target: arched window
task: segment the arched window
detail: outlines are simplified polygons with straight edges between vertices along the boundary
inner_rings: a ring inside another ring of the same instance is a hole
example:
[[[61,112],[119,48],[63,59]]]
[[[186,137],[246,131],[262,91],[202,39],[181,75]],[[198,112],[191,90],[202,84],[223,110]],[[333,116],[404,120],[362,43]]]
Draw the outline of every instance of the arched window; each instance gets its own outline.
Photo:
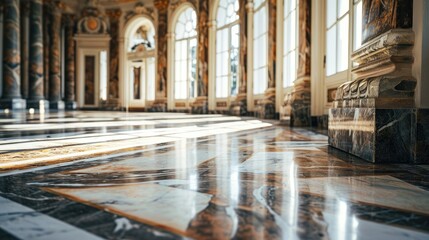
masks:
[[[284,16],[283,20],[284,36],[283,66],[283,87],[287,87],[292,86],[294,81],[296,80],[298,56],[297,52],[298,42],[298,35],[297,31],[298,27],[298,8],[299,0],[284,0]]]
[[[253,24],[254,28],[253,37],[253,55],[254,60],[253,67],[253,93],[256,95],[263,94],[267,88],[268,80],[268,60],[267,62],[268,54],[268,9],[266,0],[255,0],[254,5],[254,15]]]
[[[197,69],[197,32],[196,28],[197,24],[196,13],[191,7],[187,7],[180,13],[175,26],[175,36],[174,71],[174,99],[180,100],[181,99],[188,99],[196,97]]]
[[[239,22],[239,18],[238,14],[239,6],[238,0],[220,0],[217,13],[216,56],[216,98],[226,98],[230,96],[236,96],[238,92],[239,47],[239,39],[240,35]]]
[[[147,103],[153,101],[155,98],[155,73],[156,69],[155,62],[155,29],[152,21],[144,17],[139,17],[132,21],[128,27],[126,33],[126,39],[127,41],[125,46],[127,50],[126,73],[126,78],[128,81],[126,89],[128,97],[127,101],[129,106],[134,107],[145,107]]]

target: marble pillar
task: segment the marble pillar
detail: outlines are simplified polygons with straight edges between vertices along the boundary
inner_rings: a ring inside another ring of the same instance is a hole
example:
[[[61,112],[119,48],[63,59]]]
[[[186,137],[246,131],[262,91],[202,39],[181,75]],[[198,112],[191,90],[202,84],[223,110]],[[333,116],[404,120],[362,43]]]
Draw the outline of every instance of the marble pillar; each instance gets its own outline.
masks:
[[[0,77],[4,76],[3,75],[3,41],[3,37],[0,37]],[[3,36],[3,28],[4,24],[3,17],[3,2],[0,2],[0,36]],[[0,81],[0,99],[3,91],[3,81]]]
[[[424,111],[415,108],[414,94],[417,81],[412,75],[413,58],[414,33],[411,28],[412,10],[412,1],[395,0],[384,2],[376,0],[363,0],[363,46],[352,53],[352,60],[356,65],[352,70],[352,79],[338,87],[333,107],[329,111],[329,125],[328,132],[330,145],[374,163],[429,163],[427,156],[427,150],[429,148],[427,120],[428,111]]]
[[[51,32],[50,40],[51,40],[50,44],[49,75],[49,93],[50,109],[58,110],[62,110],[65,108],[64,103],[61,99],[61,63],[60,43],[61,27],[61,12],[58,6],[54,2],[51,5],[52,12],[51,19],[50,33]]]
[[[4,8],[3,53],[3,91],[2,98],[0,101],[0,109],[26,109],[26,102],[21,97],[20,60],[20,0],[6,0],[3,2]]]
[[[120,20],[122,13],[121,9],[117,8],[113,9],[106,9],[106,15],[108,16],[110,23],[110,34],[111,38],[110,47],[110,62],[109,77],[108,98],[106,103],[106,107],[110,109],[114,109],[118,108],[119,100],[119,49],[120,27]]]
[[[208,54],[209,46],[208,48],[209,33],[208,18],[209,14],[208,1],[198,1],[198,44],[197,63],[198,68],[197,91],[197,96],[196,100],[192,104],[192,113],[196,113],[200,114],[204,113],[208,113],[208,60],[209,62]]]
[[[276,8],[277,0],[268,0],[268,85],[266,90],[264,94],[264,98],[257,103],[255,107],[255,117],[266,119],[276,119],[276,110],[275,105],[276,99],[276,82],[275,75],[276,67],[276,15],[277,11]]]
[[[75,20],[75,15],[70,14],[66,14],[63,18],[63,22],[65,27],[65,108],[68,110],[74,110],[77,108],[76,95],[76,79],[75,60],[75,56],[76,52],[74,36]]]
[[[298,29],[298,35],[299,39],[298,46],[298,61],[297,78],[294,82],[292,93],[284,96],[284,101],[282,105],[283,113],[290,116],[280,116],[281,121],[293,127],[307,127],[311,126],[311,93],[310,76],[311,68],[310,70],[311,62],[311,0],[300,0],[298,11],[299,16]],[[282,119],[287,119],[286,121]]]
[[[155,6],[158,11],[157,41],[157,53],[158,61],[157,65],[155,101],[149,110],[156,112],[163,112],[167,111],[167,75],[168,53],[168,35],[167,37],[168,29],[168,0],[155,0],[154,2]]]
[[[30,21],[29,23],[30,1],[28,0],[20,0],[20,37],[21,69],[21,94],[23,99],[27,99],[29,95],[29,31],[30,31],[29,27]]]
[[[51,20],[50,19],[50,15],[51,11],[49,3],[45,1],[43,5],[43,49],[44,47],[43,55],[44,61],[43,59],[44,76],[43,85],[44,85],[43,89],[43,93],[46,100],[47,99],[49,98],[49,80],[50,66],[49,62],[50,58],[50,45],[51,41],[50,36],[50,24]]]
[[[29,56],[29,97],[27,101],[27,108],[42,109],[49,109],[49,102],[45,100],[44,95],[44,67],[43,63],[44,57],[43,49],[44,51],[43,40],[43,4],[42,0],[30,0],[30,36],[29,41],[30,45]]]
[[[247,107],[247,51],[248,51],[247,47],[248,31],[247,32],[248,24],[248,18],[246,6],[247,0],[239,0],[239,4],[240,10],[239,8],[240,30],[240,56],[239,61],[240,65],[239,80],[239,91],[235,100],[231,103],[230,110],[230,114],[238,116],[244,116],[248,114]]]

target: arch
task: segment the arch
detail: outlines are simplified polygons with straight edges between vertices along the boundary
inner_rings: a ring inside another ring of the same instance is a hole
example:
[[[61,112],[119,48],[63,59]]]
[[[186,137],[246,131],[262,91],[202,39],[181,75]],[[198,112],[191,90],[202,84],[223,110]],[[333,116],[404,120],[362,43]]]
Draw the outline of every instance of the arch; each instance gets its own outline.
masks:
[[[120,78],[119,82],[122,104],[123,107],[128,108],[130,105],[130,99],[131,93],[129,89],[130,87],[129,78],[130,80],[130,75],[129,71],[130,63],[128,57],[132,46],[130,44],[131,36],[143,25],[148,25],[150,29],[150,40],[154,47],[152,53],[154,60],[153,59],[155,67],[157,60],[156,53],[157,45],[155,42],[156,30],[153,18],[146,14],[139,14],[134,16],[127,21],[122,29],[121,34],[120,49],[121,61],[121,65]],[[146,104],[142,103],[141,107],[144,107]],[[156,79],[153,80],[156,81]]]

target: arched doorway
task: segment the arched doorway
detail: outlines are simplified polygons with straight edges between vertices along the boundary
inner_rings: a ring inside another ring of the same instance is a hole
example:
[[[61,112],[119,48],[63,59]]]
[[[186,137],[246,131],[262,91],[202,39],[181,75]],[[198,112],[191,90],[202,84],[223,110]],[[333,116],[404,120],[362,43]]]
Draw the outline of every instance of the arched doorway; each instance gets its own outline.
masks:
[[[123,104],[125,108],[144,108],[149,106],[154,101],[155,97],[156,59],[155,36],[155,28],[152,20],[145,16],[136,16],[127,23],[124,33],[124,45],[123,54],[124,65],[122,73],[123,77]]]

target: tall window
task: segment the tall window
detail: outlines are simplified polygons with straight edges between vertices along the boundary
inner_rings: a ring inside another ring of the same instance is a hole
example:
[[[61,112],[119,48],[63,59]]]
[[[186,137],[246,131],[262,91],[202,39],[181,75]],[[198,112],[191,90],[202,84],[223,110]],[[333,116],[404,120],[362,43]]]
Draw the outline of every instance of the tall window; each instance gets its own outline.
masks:
[[[231,96],[235,96],[238,92],[238,75],[239,53],[239,24],[238,22],[239,18],[238,14],[239,6],[238,0],[220,0],[217,15],[217,25],[216,48],[216,98],[225,98]]]
[[[298,56],[297,52],[298,44],[298,35],[297,31],[298,27],[298,16],[297,12],[299,0],[284,0],[284,17],[283,21],[284,25],[284,42],[283,65],[283,73],[284,71],[283,80],[283,87],[288,87],[292,85],[294,80],[296,80],[297,68]]]
[[[326,75],[330,76],[348,69],[349,61],[349,0],[327,0],[326,31]]]
[[[181,12],[178,18],[175,29],[175,57],[174,86],[174,99],[187,99],[196,97],[197,62],[197,32],[196,28],[197,24],[196,13],[190,6]]]
[[[254,16],[253,23],[254,27],[253,42],[254,61],[253,68],[253,92],[255,95],[264,93],[268,83],[267,79],[268,77],[268,60],[267,62],[268,54],[268,15],[267,0],[255,0],[254,5]]]

